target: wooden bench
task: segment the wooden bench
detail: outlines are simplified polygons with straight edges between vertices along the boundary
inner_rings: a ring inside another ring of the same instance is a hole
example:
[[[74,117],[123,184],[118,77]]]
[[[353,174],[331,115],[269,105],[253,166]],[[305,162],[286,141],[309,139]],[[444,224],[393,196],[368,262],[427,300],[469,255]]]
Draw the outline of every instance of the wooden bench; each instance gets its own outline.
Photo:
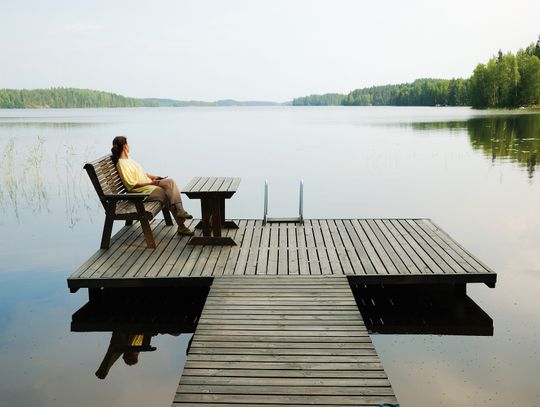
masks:
[[[148,248],[156,248],[155,242],[149,222],[162,210],[166,225],[173,225],[172,219],[169,212],[168,208],[164,207],[160,201],[146,201],[149,194],[139,193],[128,193],[112,160],[112,155],[107,155],[96,160],[85,164],[84,169],[86,170],[104,208],[106,216],[103,231],[100,249],[108,249],[109,247],[113,224],[114,220],[125,220],[126,225],[131,225],[135,219],[140,221],[144,234]]]

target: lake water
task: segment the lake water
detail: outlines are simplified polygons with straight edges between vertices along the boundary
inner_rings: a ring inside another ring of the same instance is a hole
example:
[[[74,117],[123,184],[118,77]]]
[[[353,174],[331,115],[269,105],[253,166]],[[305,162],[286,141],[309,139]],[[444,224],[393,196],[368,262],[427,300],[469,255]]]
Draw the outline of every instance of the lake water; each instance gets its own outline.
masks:
[[[494,336],[376,335],[371,336],[402,406],[443,405],[540,406],[539,376],[540,289],[540,184],[536,172],[540,149],[540,111],[475,111],[465,108],[324,107],[237,108],[169,108],[37,110],[0,110],[0,383],[0,406],[169,405],[179,380],[190,335],[158,335],[152,342],[155,352],[141,354],[138,365],[115,364],[105,381],[93,376],[109,344],[110,333],[70,333],[71,314],[87,301],[86,293],[69,294],[65,279],[98,248],[104,216],[94,191],[82,168],[83,163],[108,153],[113,136],[124,134],[130,139],[131,155],[150,172],[174,177],[181,187],[195,175],[223,175],[243,177],[239,192],[226,204],[229,217],[262,218],[264,179],[270,183],[270,216],[296,216],[299,179],[305,180],[304,211],[307,218],[429,217],[499,274],[496,289],[470,284],[468,295],[493,318]],[[198,202],[185,200],[186,209],[200,217]]]

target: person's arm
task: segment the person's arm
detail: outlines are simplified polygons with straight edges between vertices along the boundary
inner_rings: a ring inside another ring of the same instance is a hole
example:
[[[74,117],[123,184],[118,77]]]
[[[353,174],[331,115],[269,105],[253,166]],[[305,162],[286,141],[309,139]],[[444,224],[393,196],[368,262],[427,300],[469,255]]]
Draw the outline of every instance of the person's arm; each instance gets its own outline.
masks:
[[[147,173],[146,175],[153,181],[154,180],[157,178],[158,178],[158,176]]]

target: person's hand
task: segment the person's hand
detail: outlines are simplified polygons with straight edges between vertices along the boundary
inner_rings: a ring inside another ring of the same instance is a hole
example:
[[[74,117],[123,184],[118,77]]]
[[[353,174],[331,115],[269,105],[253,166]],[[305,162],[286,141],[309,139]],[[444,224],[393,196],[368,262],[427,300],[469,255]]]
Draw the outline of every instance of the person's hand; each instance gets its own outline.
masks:
[[[156,177],[156,179],[153,179],[151,183],[151,185],[159,186],[160,182],[160,179],[159,181]]]

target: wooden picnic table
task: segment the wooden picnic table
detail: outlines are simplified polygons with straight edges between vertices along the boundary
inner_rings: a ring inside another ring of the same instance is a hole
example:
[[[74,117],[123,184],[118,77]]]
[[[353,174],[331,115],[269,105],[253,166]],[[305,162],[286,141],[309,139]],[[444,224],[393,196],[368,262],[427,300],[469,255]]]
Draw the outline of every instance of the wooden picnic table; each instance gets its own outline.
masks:
[[[237,190],[242,178],[226,177],[194,177],[186,186],[182,192],[191,199],[201,199],[201,220],[196,227],[203,230],[203,236],[195,236],[190,240],[189,244],[213,245],[236,245],[232,237],[222,237],[222,228],[231,229],[239,227],[232,221],[227,221],[225,217],[225,200],[231,198]]]

